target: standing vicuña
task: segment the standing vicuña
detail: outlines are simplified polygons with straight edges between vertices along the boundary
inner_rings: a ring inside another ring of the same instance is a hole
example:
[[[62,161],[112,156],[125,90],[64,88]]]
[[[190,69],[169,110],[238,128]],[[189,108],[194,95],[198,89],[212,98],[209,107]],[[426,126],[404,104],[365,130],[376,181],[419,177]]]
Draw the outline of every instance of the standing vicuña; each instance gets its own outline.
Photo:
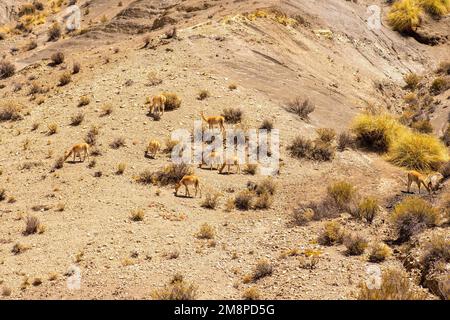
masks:
[[[164,94],[160,94],[155,96],[150,100],[150,98],[147,98],[147,103],[150,103],[150,114],[153,114],[155,111],[156,110],[163,115],[165,110],[165,105],[167,101],[167,99],[165,95]]]
[[[205,117],[203,112],[201,112],[201,116],[204,121],[208,123],[209,129],[213,129],[216,124],[220,129],[223,132],[225,130],[224,125],[225,120],[223,116],[213,116]]]
[[[418,172],[414,170],[410,170],[412,171],[408,171],[407,175],[408,179],[407,187],[407,191],[409,194],[411,185],[414,181],[417,185],[419,190],[419,195],[420,193],[421,185],[422,185],[427,189],[430,194],[431,192],[431,191],[428,184],[426,183],[425,182],[426,178],[421,174]]]
[[[151,140],[148,145],[147,149],[146,150],[146,154],[151,154],[149,155],[153,158],[155,158],[158,151],[160,150],[161,146],[160,142],[156,140]]]
[[[175,189],[175,196],[179,195],[178,194],[178,191],[181,186],[185,186],[185,196],[189,196],[190,198],[190,194],[188,186],[190,185],[194,185],[195,187],[195,198],[197,195],[197,193],[200,188],[200,197],[202,196],[201,194],[201,190],[199,184],[199,179],[197,176],[193,175],[186,175],[176,184]]]
[[[89,160],[89,145],[86,143],[80,143],[73,146],[72,147],[69,151],[65,152],[64,162],[65,161],[66,161],[69,156],[72,155],[73,155],[73,162],[75,162],[76,157],[79,157],[80,161],[80,162],[84,162],[86,159],[87,157]],[[83,159],[81,158],[81,154],[83,151],[84,155]]]

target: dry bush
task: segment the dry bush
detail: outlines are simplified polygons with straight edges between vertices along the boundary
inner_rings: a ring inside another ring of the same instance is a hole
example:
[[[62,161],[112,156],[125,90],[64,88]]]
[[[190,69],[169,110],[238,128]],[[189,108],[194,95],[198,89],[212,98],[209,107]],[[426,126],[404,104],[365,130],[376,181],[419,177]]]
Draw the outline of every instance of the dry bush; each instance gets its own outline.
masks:
[[[448,79],[449,78],[439,77],[435,79],[434,79],[430,87],[430,92],[435,95],[439,95],[441,93],[445,91],[449,88],[450,84],[450,83]]]
[[[15,101],[11,100],[2,100],[4,101],[0,101],[0,122],[3,121],[15,121],[23,119],[21,114],[23,109],[22,105]]]
[[[447,128],[444,133],[442,137],[442,139],[446,146],[449,147],[450,145],[450,125],[448,125]]]
[[[202,203],[201,206],[208,209],[216,209],[219,203],[219,199],[221,195],[221,194],[217,192],[212,192],[214,193],[209,193],[207,194],[205,199]]]
[[[235,124],[241,122],[243,113],[241,109],[239,108],[225,108],[222,113],[222,115],[225,119],[225,122],[228,123]]]
[[[135,209],[137,210],[132,210],[130,213],[130,220],[137,222],[138,221],[143,221],[145,216],[145,213],[143,209]]]
[[[79,62],[73,62],[72,70],[72,74],[78,74],[80,72],[81,66]]]
[[[68,72],[65,72],[61,74],[59,78],[59,86],[64,86],[70,83],[72,79],[71,76],[72,75]]]
[[[136,177],[136,181],[139,183],[144,184],[153,184],[155,181],[154,174],[149,170],[144,170]]]
[[[64,162],[64,157],[60,157],[56,159],[52,167],[51,172],[53,172],[57,170],[58,169],[59,169],[63,168]]]
[[[101,116],[105,116],[110,115],[113,111],[113,106],[109,103],[105,103],[107,104],[103,104],[101,108],[101,112],[100,114]]]
[[[381,262],[385,260],[392,255],[392,250],[389,246],[382,242],[376,242],[371,246],[370,250],[369,261],[374,263]]]
[[[65,59],[65,56],[63,52],[59,51],[56,52],[51,55],[52,66],[53,65],[55,66],[63,63]]]
[[[126,164],[124,163],[119,163],[117,167],[116,173],[117,175],[121,175],[125,172],[126,166]]]
[[[347,132],[342,132],[338,135],[337,142],[337,148],[339,151],[343,151],[348,148],[354,148],[355,146],[355,139],[351,133]]]
[[[450,177],[450,161],[447,161],[447,162],[443,164],[439,170],[439,171],[443,176],[446,179]]]
[[[394,207],[393,213],[391,217],[393,225],[398,235],[398,241],[403,242],[408,241],[412,235],[422,231],[424,228],[436,226],[439,222],[439,212],[430,204],[424,200],[418,197],[408,197]]]
[[[88,105],[91,101],[89,97],[90,96],[85,95],[81,96],[78,104],[79,108],[80,107]]]
[[[450,241],[443,236],[435,236],[426,244],[424,253],[420,260],[421,280],[421,284],[426,287],[437,296],[444,300],[448,300],[450,297],[450,289],[448,285],[448,265],[450,262]]]
[[[30,247],[26,245],[24,245],[20,243],[16,243],[11,250],[12,253],[16,255],[20,254],[30,249]]]
[[[328,128],[320,128],[316,130],[316,131],[318,135],[318,139],[323,142],[326,143],[332,143],[336,137],[336,133],[334,129]]]
[[[99,135],[99,131],[98,127],[94,126],[92,126],[87,133],[84,139],[86,143],[92,146],[96,144],[98,135]]]
[[[254,192],[247,190],[243,190],[237,194],[234,200],[234,204],[237,209],[242,210],[250,210],[252,207],[255,194]]]
[[[36,9],[33,3],[25,3],[21,5],[18,12],[19,17],[21,17],[27,15],[31,15],[35,13]]]
[[[181,277],[181,280],[178,276],[176,280],[175,278],[171,283],[167,285],[163,288],[158,290],[155,290],[152,294],[153,299],[158,300],[195,300],[197,295],[197,287],[192,284],[186,283]]]
[[[181,103],[182,103],[181,99],[179,98],[177,94],[168,92],[164,92],[163,94],[166,98],[167,100],[165,106],[165,110],[169,110],[169,111],[177,109],[181,107]]]
[[[299,207],[294,209],[292,213],[292,219],[293,223],[299,226],[307,225],[309,222],[313,220],[314,215],[314,211],[310,208]]]
[[[155,86],[161,84],[163,81],[157,74],[156,72],[149,72],[147,75],[147,79],[148,81],[146,85],[149,86]]]
[[[41,94],[46,92],[49,91],[45,89],[42,85],[42,84],[36,81],[33,81],[30,86],[29,95]]]
[[[298,97],[287,103],[285,109],[289,112],[297,114],[299,117],[306,120],[309,119],[309,114],[313,112],[315,109],[315,105],[308,99],[302,99]]]
[[[258,165],[256,164],[247,164],[244,169],[244,172],[251,175],[255,175],[257,172]]]
[[[331,144],[320,141],[316,141],[312,150],[311,157],[312,160],[321,161],[330,161],[334,158],[335,150],[335,149]]]
[[[268,260],[260,260],[256,265],[251,275],[251,279],[254,283],[255,282],[262,278],[272,275],[273,271],[273,267]]]
[[[29,235],[37,233],[43,233],[45,229],[43,225],[40,223],[39,219],[35,216],[27,216],[26,222],[25,229],[23,232],[24,235]]]
[[[58,131],[58,125],[55,123],[50,123],[52,124],[48,124],[47,127],[48,131],[47,129],[47,135],[53,135],[57,133]]]
[[[413,90],[416,89],[421,79],[416,73],[409,73],[405,75],[404,76],[403,78],[406,84],[406,88]]]
[[[119,149],[121,147],[125,146],[125,139],[122,137],[117,137],[119,138],[115,138],[109,145],[112,149]]]
[[[25,49],[26,51],[30,51],[36,49],[38,45],[36,41],[35,40],[31,40],[26,44]]]
[[[327,187],[327,193],[329,197],[334,200],[335,204],[341,209],[346,209],[355,197],[356,191],[352,184],[345,181],[339,181]]]
[[[269,119],[264,119],[260,127],[258,128],[260,129],[270,131],[273,129],[274,125],[273,126],[273,121]]]
[[[361,284],[358,296],[358,300],[422,300],[426,298],[424,294],[413,291],[408,275],[404,271],[397,269],[389,269],[383,272],[380,287],[369,288],[365,282]]]
[[[288,147],[288,151],[290,152],[291,156],[299,158],[310,158],[310,155],[314,146],[312,141],[299,136],[297,136]]]
[[[380,209],[377,199],[376,199],[372,197],[366,197],[359,203],[357,211],[359,218],[364,219],[369,223],[372,223],[375,217],[378,213]]]
[[[6,190],[3,188],[1,188],[0,191],[0,201],[2,201],[6,199]]]
[[[415,0],[399,0],[394,3],[391,8],[388,14],[388,19],[389,23],[393,28],[395,30],[404,33],[408,33],[412,32],[420,25],[422,9]]]
[[[430,120],[426,119],[423,120],[413,121],[410,126],[415,130],[418,132],[423,133],[430,134],[428,133],[433,133],[434,130]]]
[[[2,296],[5,297],[9,297],[11,295],[12,291],[9,287],[4,286],[2,289]]]
[[[196,237],[199,239],[213,239],[215,235],[215,233],[214,228],[210,225],[206,223],[202,224],[198,233],[196,233]]]
[[[84,118],[84,114],[81,112],[79,112],[71,117],[71,122],[69,123],[73,126],[77,126],[81,124],[83,122]]]
[[[444,61],[440,63],[438,68],[436,72],[439,73],[450,75],[450,61]]]
[[[299,158],[299,159],[304,158],[311,160],[322,161],[331,161],[334,157],[334,147],[330,143],[326,143],[320,140],[314,142],[308,139],[298,136],[293,141],[287,148],[291,156]]]
[[[254,203],[254,208],[259,210],[266,209],[270,208],[273,203],[273,196],[268,193],[264,193],[257,196]]]
[[[344,234],[344,232],[342,226],[338,222],[334,221],[329,221],[331,222],[326,222],[322,231],[319,235],[318,239],[318,243],[322,245],[331,246],[335,244],[339,244],[343,242]]]
[[[166,166],[161,170],[154,173],[152,178],[162,186],[178,183],[184,176],[193,174],[193,168],[186,163],[174,164],[173,163]]]
[[[363,254],[368,245],[368,241],[360,234],[349,234],[345,236],[344,237],[343,242],[345,246],[347,249],[346,253],[349,255],[359,255]]]
[[[403,98],[404,101],[410,106],[415,106],[417,105],[419,101],[416,93],[410,92],[411,93],[407,93]]]
[[[4,60],[0,61],[0,79],[4,79],[13,76],[15,73],[16,69],[15,65],[8,61]]]
[[[200,90],[198,94],[198,100],[204,100],[208,98],[209,96],[210,98],[210,94],[208,90]]]
[[[259,290],[255,287],[252,287],[247,289],[243,292],[242,297],[245,300],[259,300],[260,298],[260,294]]]
[[[255,190],[258,196],[266,193],[272,195],[274,195],[276,190],[276,184],[273,179],[269,177],[263,180],[257,184]]]
[[[229,83],[228,89],[232,91],[237,89],[237,85],[235,83],[231,83],[230,85]]]
[[[435,137],[430,135],[411,132],[406,132],[393,141],[393,142],[389,152],[389,160],[396,165],[419,171],[438,170],[441,165],[449,159],[447,148]]]
[[[48,41],[56,41],[61,37],[62,33],[62,29],[59,23],[56,22],[52,24],[47,31]]]

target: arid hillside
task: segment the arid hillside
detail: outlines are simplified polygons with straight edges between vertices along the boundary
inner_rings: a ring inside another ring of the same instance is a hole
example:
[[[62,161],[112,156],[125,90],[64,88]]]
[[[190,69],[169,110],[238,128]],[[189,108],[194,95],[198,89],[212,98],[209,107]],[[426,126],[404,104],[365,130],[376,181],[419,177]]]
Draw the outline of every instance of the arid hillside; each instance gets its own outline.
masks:
[[[194,0],[176,1],[120,0],[5,2],[0,3],[0,159],[0,292],[3,299],[285,299],[448,299],[449,231],[449,101],[449,13],[431,14],[429,7],[419,7],[421,22],[399,33],[391,15],[398,4],[387,1],[305,0],[260,1]],[[177,142],[170,137],[177,128],[192,131],[202,112],[207,116],[223,116],[226,129],[278,129],[280,138],[280,168],[267,178],[258,165],[231,166],[231,173],[214,168],[173,164],[170,154]],[[201,195],[184,196],[184,185],[174,194],[175,184],[187,173],[199,178]],[[370,4],[380,8],[381,29],[370,29]],[[150,112],[153,96],[163,100],[166,112]],[[79,159],[68,153],[75,144],[87,144],[86,157],[82,148]],[[415,182],[407,189],[407,170],[419,171],[408,178],[422,180],[420,195]],[[80,13],[79,27],[67,31],[72,11]],[[375,275],[382,286],[374,290],[366,286]],[[386,292],[389,283],[394,283],[400,292]]]

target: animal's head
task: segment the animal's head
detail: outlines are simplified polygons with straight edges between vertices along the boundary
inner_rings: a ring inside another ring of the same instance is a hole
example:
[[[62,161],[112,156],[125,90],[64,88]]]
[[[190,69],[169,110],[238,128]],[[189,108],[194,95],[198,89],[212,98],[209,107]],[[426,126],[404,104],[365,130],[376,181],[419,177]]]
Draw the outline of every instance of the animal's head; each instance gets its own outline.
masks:
[[[177,184],[176,182],[175,189],[175,195],[177,195],[178,191],[181,186],[181,184],[179,181]]]

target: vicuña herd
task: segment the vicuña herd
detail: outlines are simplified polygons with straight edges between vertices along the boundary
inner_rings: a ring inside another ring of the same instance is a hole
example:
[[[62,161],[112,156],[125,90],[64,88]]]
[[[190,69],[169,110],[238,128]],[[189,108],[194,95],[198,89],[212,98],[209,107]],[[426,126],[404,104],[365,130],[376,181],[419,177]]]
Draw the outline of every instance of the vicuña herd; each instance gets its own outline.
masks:
[[[414,182],[417,186],[420,194],[422,185],[430,193],[439,189],[440,184],[444,179],[443,175],[439,173],[432,173],[426,176],[414,170],[407,171],[407,192],[411,193],[411,186]],[[229,159],[223,159],[222,155],[216,151],[211,151],[207,157],[199,165],[199,169],[205,164],[209,165],[210,170],[216,167],[221,174],[227,165],[229,174],[231,166],[236,166],[236,173],[241,174],[240,160],[235,156]],[[73,146],[64,154],[64,162],[73,154],[73,163],[78,157],[81,163],[89,158],[89,144],[85,143],[80,143]],[[188,186],[193,185],[195,188],[195,195],[196,197],[199,189],[199,178],[194,175],[186,175],[175,185],[175,195],[177,196],[179,188],[185,186],[185,195],[190,197],[190,194]],[[150,105],[150,113],[158,112],[164,115],[165,106],[167,102],[167,98],[164,94],[160,94],[151,98],[147,98],[147,101]],[[207,123],[208,127],[212,130],[217,126],[223,134],[225,130],[224,124],[225,120],[223,116],[206,116],[201,111],[201,117],[203,121]],[[161,148],[161,143],[157,140],[151,140],[148,145],[145,153],[154,159]],[[201,189],[200,194],[201,197]]]

